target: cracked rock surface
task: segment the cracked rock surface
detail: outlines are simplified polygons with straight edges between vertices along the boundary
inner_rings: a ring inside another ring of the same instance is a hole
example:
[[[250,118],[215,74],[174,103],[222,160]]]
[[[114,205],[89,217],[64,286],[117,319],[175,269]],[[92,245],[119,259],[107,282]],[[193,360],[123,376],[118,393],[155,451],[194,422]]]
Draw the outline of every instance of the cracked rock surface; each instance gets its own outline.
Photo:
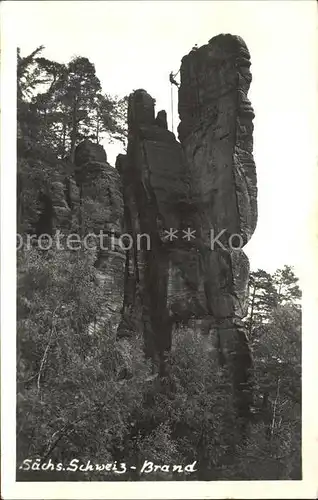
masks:
[[[171,348],[173,327],[177,323],[194,324],[207,336],[216,336],[223,354],[232,369],[235,394],[242,412],[247,409],[246,389],[251,358],[242,320],[247,312],[247,287],[249,272],[248,260],[242,249],[254,232],[257,219],[257,198],[256,175],[253,153],[253,110],[247,96],[251,80],[249,51],[241,37],[226,34],[212,38],[209,43],[191,52],[182,59],[179,93],[179,140],[167,129],[166,114],[160,110],[156,117],[154,100],[143,88],[136,91],[129,96],[128,125],[129,131],[127,155],[119,155],[116,167],[120,173],[123,186],[125,230],[133,235],[134,247],[127,252],[125,276],[125,293],[124,310],[130,318],[142,325],[147,356],[158,358],[159,371],[165,373],[165,353]],[[138,235],[149,234],[151,248],[147,248],[146,239],[138,241]],[[170,228],[177,230],[175,237],[166,237]]]

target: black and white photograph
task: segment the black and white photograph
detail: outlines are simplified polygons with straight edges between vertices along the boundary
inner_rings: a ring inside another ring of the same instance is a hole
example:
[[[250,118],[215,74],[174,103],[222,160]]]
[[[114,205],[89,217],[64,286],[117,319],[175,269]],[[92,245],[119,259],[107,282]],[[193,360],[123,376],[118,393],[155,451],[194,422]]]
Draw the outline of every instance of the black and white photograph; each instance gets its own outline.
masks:
[[[317,341],[310,308],[318,306],[310,287],[318,280],[314,251],[317,228],[315,213],[317,150],[317,7],[314,1],[7,1],[2,3],[1,84],[2,145],[1,174],[2,260],[2,491],[3,499],[125,498],[317,498],[317,424],[315,374]]]

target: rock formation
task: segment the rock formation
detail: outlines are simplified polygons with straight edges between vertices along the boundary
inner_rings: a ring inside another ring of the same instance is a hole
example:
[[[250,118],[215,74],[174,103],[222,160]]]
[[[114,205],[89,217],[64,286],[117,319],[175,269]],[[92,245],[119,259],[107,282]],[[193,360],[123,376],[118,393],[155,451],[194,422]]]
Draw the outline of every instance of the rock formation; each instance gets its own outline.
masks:
[[[62,170],[46,192],[41,194],[43,207],[38,224],[38,232],[51,232],[60,227],[65,232],[79,232],[83,237],[90,233],[103,236],[99,242],[97,263],[99,282],[105,292],[105,306],[99,317],[108,320],[120,339],[143,333],[146,356],[152,359],[154,368],[163,377],[169,369],[165,358],[171,348],[174,328],[181,323],[200,331],[218,350],[221,358],[230,367],[233,377],[234,397],[239,415],[245,416],[248,412],[250,398],[249,373],[251,358],[243,322],[247,307],[248,260],[242,249],[254,232],[257,216],[257,195],[255,166],[253,158],[253,111],[247,96],[251,80],[249,51],[242,39],[231,35],[221,35],[211,39],[209,43],[192,51],[182,59],[179,93],[179,140],[168,130],[166,112],[162,110],[155,116],[155,100],[142,88],[130,94],[128,113],[128,154],[118,156],[115,169],[108,164],[103,147],[86,140],[79,144],[75,152],[75,168],[67,177]],[[128,234],[126,243],[122,233]]]
[[[79,223],[79,230],[83,237],[92,234],[99,235],[94,243],[97,248],[97,257],[96,266],[98,270],[99,285],[103,287],[105,298],[105,306],[94,324],[96,328],[99,319],[107,320],[112,330],[116,332],[121,319],[124,294],[124,277],[126,256],[119,239],[123,232],[123,216],[124,212],[122,190],[120,177],[117,171],[107,163],[106,153],[102,146],[85,140],[76,147],[75,154],[75,176],[77,187],[79,191],[79,206],[77,212],[77,219]],[[87,240],[89,246],[94,244]]]
[[[221,35],[211,39],[208,44],[190,52],[182,61],[179,94],[179,142],[167,128],[165,111],[160,111],[155,118],[154,99],[144,90],[140,89],[130,95],[128,114],[128,155],[119,155],[116,165],[122,179],[125,210],[125,230],[133,236],[133,246],[127,253],[125,277],[125,310],[142,323],[146,354],[157,361],[161,376],[167,372],[166,354],[171,347],[174,324],[181,322],[200,328],[203,334],[215,336],[222,355],[232,370],[235,399],[239,415],[247,415],[249,403],[248,375],[251,359],[242,319],[246,314],[249,267],[248,260],[241,248],[253,234],[257,219],[255,166],[252,153],[253,111],[247,96],[251,80],[249,52],[243,40],[233,35]]]

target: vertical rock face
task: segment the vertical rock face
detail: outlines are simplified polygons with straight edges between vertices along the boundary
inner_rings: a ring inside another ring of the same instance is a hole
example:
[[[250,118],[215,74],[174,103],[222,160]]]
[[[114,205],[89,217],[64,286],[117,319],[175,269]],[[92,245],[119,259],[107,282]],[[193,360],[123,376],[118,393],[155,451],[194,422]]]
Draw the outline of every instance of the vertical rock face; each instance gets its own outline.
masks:
[[[165,112],[160,111],[155,119],[154,99],[142,89],[130,95],[128,117],[129,136],[127,156],[118,157],[117,166],[122,178],[125,208],[125,226],[132,235],[134,244],[127,257],[125,281],[130,310],[137,311],[143,323],[146,351],[153,358],[159,355],[161,371],[165,369],[165,352],[170,349],[172,328],[176,321],[200,325],[203,333],[213,332],[225,358],[232,369],[235,398],[241,415],[248,410],[248,370],[251,360],[242,320],[246,313],[247,302],[248,260],[241,248],[253,234],[257,220],[255,166],[252,153],[253,111],[246,95],[251,81],[249,53],[243,39],[230,35],[220,35],[201,48],[192,51],[182,59],[179,95],[179,143],[171,132],[167,130]],[[142,232],[149,236],[148,249],[146,239],[142,239]]]
[[[138,90],[129,97],[128,122],[129,132],[127,157],[122,156],[118,159],[117,166],[121,173],[124,189],[125,217],[126,226],[132,233],[135,244],[130,253],[126,278],[136,291],[134,295],[139,304],[144,329],[145,347],[146,353],[153,358],[159,356],[162,370],[164,369],[163,356],[171,347],[171,332],[173,321],[173,312],[169,309],[167,299],[171,262],[171,253],[176,244],[164,238],[164,228],[178,228],[180,224],[179,213],[176,206],[177,200],[185,200],[187,196],[187,186],[184,180],[184,165],[182,148],[173,135],[166,127],[165,114],[160,111],[156,119],[154,113],[154,100],[143,90]]]
[[[209,228],[212,222],[216,231],[226,229],[226,236],[236,233],[240,234],[245,244],[254,232],[257,218],[255,166],[252,153],[253,143],[253,110],[247,96],[251,80],[249,52],[243,40],[239,37],[228,35],[220,35],[211,39],[208,44],[182,58],[181,73],[181,85],[179,91],[179,112],[180,116],[179,135],[190,168],[194,191],[193,195],[207,206]]]
[[[179,137],[185,156],[191,179],[192,197],[196,206],[195,219],[192,223],[201,241],[205,254],[204,268],[206,299],[206,304],[219,338],[221,348],[233,369],[235,388],[241,397],[241,390],[248,381],[247,369],[251,362],[245,333],[241,320],[247,313],[247,291],[249,268],[248,260],[242,249],[254,232],[257,219],[257,203],[256,172],[252,153],[253,147],[253,110],[247,96],[251,80],[249,51],[240,36],[220,35],[211,39],[208,44],[184,57],[181,66],[181,83],[179,91],[179,112],[180,116]]]
[[[79,226],[79,231],[83,238],[91,233],[99,236],[95,242],[98,256],[96,264],[98,271],[99,285],[103,288],[105,296],[105,308],[100,312],[100,317],[108,320],[112,329],[116,331],[120,321],[123,303],[124,291],[124,275],[126,256],[119,243],[119,238],[123,231],[123,215],[124,211],[121,182],[118,172],[107,163],[107,158],[103,147],[86,140],[78,145],[75,152],[75,178],[79,193],[79,199],[77,215]],[[88,239],[88,246],[94,244]]]

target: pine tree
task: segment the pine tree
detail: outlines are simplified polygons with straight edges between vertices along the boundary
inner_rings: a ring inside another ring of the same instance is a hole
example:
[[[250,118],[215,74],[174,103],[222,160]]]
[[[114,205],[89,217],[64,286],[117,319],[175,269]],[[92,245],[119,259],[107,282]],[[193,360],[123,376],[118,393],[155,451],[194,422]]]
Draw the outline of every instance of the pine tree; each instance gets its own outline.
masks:
[[[292,266],[285,265],[282,269],[277,269],[273,276],[274,285],[277,291],[277,300],[279,304],[285,304],[289,302],[298,303],[301,298],[301,291],[298,284],[298,279],[294,273]]]
[[[257,326],[259,326],[267,322],[273,309],[277,306],[277,295],[272,276],[262,269],[257,269],[259,270],[250,273],[249,288],[250,297],[249,302],[249,312],[247,320],[248,329],[250,336],[253,334],[253,329]]]
[[[32,92],[37,88],[37,86],[48,82],[43,76],[41,69],[37,63],[37,59],[35,56],[43,51],[44,47],[43,45],[38,47],[30,54],[22,58],[20,48],[17,49],[17,94],[18,100],[28,100],[32,96]]]
[[[21,57],[19,48],[17,69],[18,81],[18,119],[23,129],[23,136],[29,136],[32,129],[34,140],[53,151],[59,159],[69,158],[73,162],[76,145],[84,138],[88,138],[98,143],[104,139],[111,141],[115,139],[125,143],[127,134],[126,127],[127,97],[122,98],[114,97],[102,92],[101,84],[96,74],[95,67],[86,57],[75,57],[66,65],[51,61],[43,57],[36,57],[43,51],[44,47],[40,46],[27,57]]]

